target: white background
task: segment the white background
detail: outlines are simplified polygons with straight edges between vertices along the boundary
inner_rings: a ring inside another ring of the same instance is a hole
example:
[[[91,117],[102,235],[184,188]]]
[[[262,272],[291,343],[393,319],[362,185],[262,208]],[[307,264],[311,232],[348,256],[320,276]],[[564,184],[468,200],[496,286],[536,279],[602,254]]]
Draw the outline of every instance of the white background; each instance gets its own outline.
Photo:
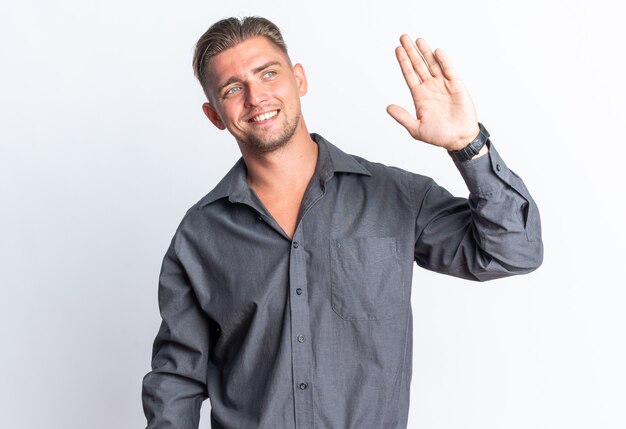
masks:
[[[303,64],[309,79],[309,93],[302,102],[309,129],[320,133],[347,152],[431,176],[458,196],[468,193],[446,152],[415,141],[384,112],[390,102],[410,107],[410,99],[393,54],[400,33],[425,37],[433,47],[444,47],[473,95],[479,116],[508,165],[522,176],[541,208],[546,256],[543,267],[529,275],[479,285],[415,269],[413,297],[415,337],[410,429],[626,428],[626,328],[624,280],[624,125],[625,76],[623,14],[607,0],[593,1],[335,1],[153,1],[2,0],[0,17],[0,428],[100,429],[144,427],[140,396],[141,380],[149,368],[152,341],[158,329],[157,279],[163,254],[184,212],[215,185],[240,155],[229,134],[217,131],[202,114],[203,93],[191,74],[193,44],[212,22],[228,16],[262,14],[282,27],[293,60]],[[205,404],[201,426],[207,428],[209,405]]]

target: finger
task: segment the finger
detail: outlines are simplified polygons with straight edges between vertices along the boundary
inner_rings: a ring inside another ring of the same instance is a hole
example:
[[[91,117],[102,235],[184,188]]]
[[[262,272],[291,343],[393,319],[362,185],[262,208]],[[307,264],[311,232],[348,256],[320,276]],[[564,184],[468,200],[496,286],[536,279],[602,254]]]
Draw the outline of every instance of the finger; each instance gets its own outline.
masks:
[[[406,35],[401,35],[400,41],[410,60],[413,68],[419,77],[422,82],[426,80],[431,78],[432,76],[424,58],[413,41]]]
[[[397,105],[388,105],[387,110],[388,114],[407,130],[414,139],[419,139],[419,133],[420,121],[416,119],[407,111],[403,108]]]
[[[413,89],[421,84],[421,82],[413,67],[411,62],[405,50],[402,46],[398,46],[395,51],[398,62],[401,68],[402,73],[405,80],[411,92]]]
[[[434,77],[441,76],[442,72],[441,68],[433,53],[433,52],[425,40],[419,37],[416,41],[416,45],[426,62],[432,76]]]
[[[457,78],[457,74],[446,54],[439,48],[435,50],[434,55],[438,62],[442,70],[444,77],[449,80],[455,79]]]

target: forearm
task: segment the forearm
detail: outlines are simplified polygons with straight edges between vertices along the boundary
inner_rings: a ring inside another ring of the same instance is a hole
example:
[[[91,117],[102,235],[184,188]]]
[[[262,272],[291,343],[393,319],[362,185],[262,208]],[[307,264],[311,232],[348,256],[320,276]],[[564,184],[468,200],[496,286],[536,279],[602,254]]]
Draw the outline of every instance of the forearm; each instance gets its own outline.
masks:
[[[540,219],[537,206],[520,177],[510,171],[495,148],[491,146],[485,156],[475,158],[466,162],[455,162],[470,191],[469,204],[472,216],[472,227],[480,248],[491,260],[482,273],[477,273],[480,280],[486,280],[506,272],[517,274],[529,272],[537,268],[541,264],[543,256]]]
[[[147,374],[143,380],[142,398],[144,411],[147,421],[147,429],[195,429],[199,428],[200,411],[202,403],[206,398],[206,390],[204,385],[179,374],[156,369]]]
[[[428,188],[416,191],[417,203],[421,208],[417,218],[415,259],[418,264],[429,269],[454,276],[483,281],[532,271],[541,264],[543,254],[540,222],[537,207],[522,181],[510,171],[492,145],[486,155],[464,162],[455,161],[470,191],[469,199],[456,198],[433,182]]]

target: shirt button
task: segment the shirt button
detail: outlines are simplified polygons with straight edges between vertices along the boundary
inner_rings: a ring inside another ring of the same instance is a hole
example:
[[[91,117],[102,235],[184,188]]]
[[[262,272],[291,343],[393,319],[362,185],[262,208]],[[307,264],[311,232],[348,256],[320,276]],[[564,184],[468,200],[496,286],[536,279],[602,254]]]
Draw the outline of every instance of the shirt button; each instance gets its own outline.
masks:
[[[303,343],[305,342],[305,336],[303,335],[299,335],[297,338],[298,342]]]
[[[303,292],[301,288],[297,288],[296,290],[296,294],[299,295],[301,295]]]
[[[498,164],[496,165],[496,169],[498,172],[501,171],[501,166],[502,165]]]
[[[299,247],[299,243],[297,242],[293,242],[293,246],[294,248],[298,248]]]
[[[306,390],[308,386],[308,384],[306,383],[301,383],[300,382],[299,387],[302,390]]]

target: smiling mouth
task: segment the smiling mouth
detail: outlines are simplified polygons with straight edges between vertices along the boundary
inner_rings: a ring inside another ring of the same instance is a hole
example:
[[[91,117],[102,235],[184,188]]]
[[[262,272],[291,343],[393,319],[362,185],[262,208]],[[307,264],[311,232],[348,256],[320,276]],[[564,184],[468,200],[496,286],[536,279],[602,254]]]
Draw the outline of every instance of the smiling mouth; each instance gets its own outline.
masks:
[[[263,122],[269,120],[274,117],[278,114],[279,110],[275,110],[273,111],[268,112],[255,116],[248,120],[248,122],[255,123]]]

